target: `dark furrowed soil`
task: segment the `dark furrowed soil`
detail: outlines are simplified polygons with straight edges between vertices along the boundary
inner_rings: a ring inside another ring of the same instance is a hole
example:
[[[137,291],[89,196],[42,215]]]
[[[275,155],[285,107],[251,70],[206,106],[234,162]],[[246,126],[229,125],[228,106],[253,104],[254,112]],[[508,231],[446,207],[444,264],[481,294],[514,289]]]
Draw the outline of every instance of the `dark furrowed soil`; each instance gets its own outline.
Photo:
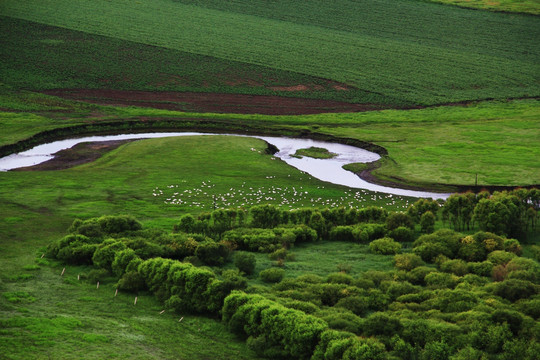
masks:
[[[232,113],[247,114],[288,115],[314,114],[336,112],[355,112],[377,110],[384,109],[382,105],[368,104],[355,104],[337,101],[299,98],[265,95],[228,94],[220,93],[167,92],[136,91],[103,89],[96,90],[85,89],[59,89],[43,91],[46,94],[56,96],[66,99],[81,101],[103,105],[148,107],[161,109],[192,112]]]

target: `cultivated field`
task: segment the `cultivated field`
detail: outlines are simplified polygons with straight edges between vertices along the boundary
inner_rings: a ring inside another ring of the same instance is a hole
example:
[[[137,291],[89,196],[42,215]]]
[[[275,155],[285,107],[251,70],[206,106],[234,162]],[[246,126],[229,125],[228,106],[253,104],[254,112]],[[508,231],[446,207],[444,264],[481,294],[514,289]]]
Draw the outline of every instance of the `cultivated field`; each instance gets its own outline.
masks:
[[[434,104],[494,98],[538,97],[539,52],[536,45],[540,30],[537,17],[464,10],[460,8],[407,0],[400,1],[398,7],[395,1],[359,2],[342,1],[329,3],[324,1],[309,2],[309,6],[298,2],[241,1],[232,3],[204,1],[195,5],[166,0],[152,1],[146,0],[133,4],[121,0],[109,1],[28,0],[24,2],[5,0],[0,9],[0,14],[95,34],[208,56],[310,75],[342,82],[368,93],[364,102],[402,105],[411,104]]]

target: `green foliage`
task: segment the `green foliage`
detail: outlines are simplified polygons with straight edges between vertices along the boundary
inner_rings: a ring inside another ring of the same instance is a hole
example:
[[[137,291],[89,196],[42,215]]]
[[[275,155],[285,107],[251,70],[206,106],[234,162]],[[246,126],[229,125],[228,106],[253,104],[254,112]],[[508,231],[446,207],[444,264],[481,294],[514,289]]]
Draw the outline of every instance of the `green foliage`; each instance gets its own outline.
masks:
[[[80,265],[85,264],[92,264],[92,258],[98,246],[98,241],[94,239],[86,237],[85,235],[68,235],[61,239],[48,245],[47,250],[47,256],[64,261],[67,263]]]
[[[260,279],[265,282],[270,283],[275,283],[280,282],[283,278],[285,274],[285,270],[278,268],[271,268],[263,270],[259,273],[259,275]]]
[[[254,271],[256,266],[256,259],[254,255],[249,253],[243,252],[235,252],[234,257],[234,263],[237,268],[241,271],[248,275],[252,275]]]
[[[385,255],[393,255],[399,253],[401,250],[401,245],[390,238],[382,238],[377,240],[372,241],[369,245],[370,250],[375,253]]]
[[[404,254],[399,254],[394,256],[394,264],[397,269],[402,270],[410,271],[413,269],[423,265],[424,263],[421,257],[415,254],[409,253]]]
[[[420,224],[422,231],[422,232],[429,233],[433,232],[436,219],[434,214],[430,211],[428,211],[423,214],[422,215],[420,219]]]
[[[128,248],[124,250],[118,251],[115,254],[114,259],[111,265],[111,268],[114,274],[120,277],[122,276],[131,262],[140,259],[137,255],[133,249]],[[133,270],[135,269],[130,269]]]
[[[225,263],[228,259],[230,252],[229,248],[223,243],[217,243],[213,241],[206,241],[199,244],[195,252],[196,256],[207,265],[221,265]]]
[[[522,299],[530,298],[529,297],[538,293],[538,285],[533,284],[529,281],[516,279],[508,279],[497,284],[494,290],[495,294],[513,302]]]
[[[453,259],[455,260],[450,260],[443,262],[440,266],[441,271],[448,273],[451,273],[458,276],[462,276],[468,273],[469,271],[467,262],[464,261],[460,259]]]
[[[376,335],[391,336],[397,333],[399,333],[402,328],[402,325],[399,319],[395,318],[384,313],[377,312],[372,314],[365,319],[363,326],[363,332],[367,335]]]
[[[513,252],[508,252],[501,250],[495,250],[488,255],[487,260],[492,263],[496,265],[504,265],[508,263],[511,260],[516,257],[516,254],[512,253]]]
[[[412,242],[415,238],[413,230],[407,227],[401,226],[400,226],[392,230],[388,233],[388,236],[398,242]]]
[[[250,336],[256,337],[264,335],[271,345],[280,345],[292,358],[309,358],[317,344],[320,334],[327,328],[327,324],[321,320],[302,312],[284,307],[259,295],[250,295],[239,292],[232,292],[225,300],[223,311],[223,320],[233,331]]]
[[[386,219],[386,226],[388,230],[393,230],[403,226],[412,229],[414,229],[414,221],[412,217],[406,213],[396,212],[395,213],[391,213]]]
[[[112,270],[112,264],[115,259],[116,253],[122,250],[126,249],[126,245],[121,241],[113,239],[109,239],[102,242],[97,248],[93,255],[92,260],[93,264],[101,268],[108,270]]]

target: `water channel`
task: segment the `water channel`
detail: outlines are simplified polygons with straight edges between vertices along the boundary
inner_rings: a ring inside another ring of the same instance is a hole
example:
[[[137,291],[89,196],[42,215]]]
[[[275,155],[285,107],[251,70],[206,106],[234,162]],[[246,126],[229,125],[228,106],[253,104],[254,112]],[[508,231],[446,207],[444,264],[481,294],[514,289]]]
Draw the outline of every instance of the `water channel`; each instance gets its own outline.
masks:
[[[374,161],[380,158],[378,154],[352,146],[335,143],[304,139],[247,135],[199,133],[195,132],[162,132],[158,133],[146,133],[93,136],[57,141],[37,146],[29,150],[19,153],[10,155],[0,159],[0,171],[6,171],[22,167],[32,166],[52,159],[57,151],[70,148],[79,143],[137,139],[188,136],[203,136],[218,135],[251,137],[261,139],[277,147],[279,150],[274,156],[281,159],[288,164],[320,180],[353,188],[363,189],[390,194],[426,198],[445,199],[451,194],[409,190],[378,185],[365,181],[353,173],[342,168],[343,165],[351,163],[365,163]],[[303,149],[318,146],[338,155],[329,159],[316,159],[308,157],[297,158],[292,156],[299,149]]]

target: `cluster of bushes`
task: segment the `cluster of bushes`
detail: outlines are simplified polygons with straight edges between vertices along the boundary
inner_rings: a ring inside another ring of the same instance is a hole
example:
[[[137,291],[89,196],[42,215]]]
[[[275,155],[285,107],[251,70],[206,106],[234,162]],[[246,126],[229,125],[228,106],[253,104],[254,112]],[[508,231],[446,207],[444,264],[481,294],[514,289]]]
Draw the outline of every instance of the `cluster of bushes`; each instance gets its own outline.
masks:
[[[413,226],[426,214],[437,214],[434,201],[418,201],[405,213],[388,213],[369,208],[364,211],[303,209],[289,212],[266,206],[258,207],[255,224],[251,212],[226,211],[196,219],[192,216],[183,217],[173,234],[162,231],[145,229],[134,219],[124,216],[75,221],[69,235],[48,246],[48,256],[73,264],[95,265],[96,269],[87,276],[92,279],[103,276],[116,277],[118,289],[129,291],[148,291],[176,311],[220,315],[230,330],[246,338],[247,344],[260,355],[274,359],[482,359],[534,358],[540,351],[538,343],[538,321],[540,317],[540,266],[536,260],[520,257],[522,249],[518,241],[482,231],[467,235],[446,229],[422,235],[412,243],[412,251],[400,254],[403,242],[414,240]],[[255,274],[256,258],[252,251],[268,253],[275,260],[290,258],[287,249],[300,242],[311,242],[321,238],[368,243],[372,252],[394,256],[395,271],[370,270],[354,276],[343,271],[321,276],[305,274],[296,278],[285,277],[287,269],[271,268],[260,271],[258,277],[269,285],[248,287],[247,280],[240,274]],[[232,257],[238,270],[212,269],[196,265],[222,266]],[[217,220],[222,226],[218,232],[213,222]],[[215,230],[199,227],[205,222]],[[272,219],[273,228],[264,219]]]

